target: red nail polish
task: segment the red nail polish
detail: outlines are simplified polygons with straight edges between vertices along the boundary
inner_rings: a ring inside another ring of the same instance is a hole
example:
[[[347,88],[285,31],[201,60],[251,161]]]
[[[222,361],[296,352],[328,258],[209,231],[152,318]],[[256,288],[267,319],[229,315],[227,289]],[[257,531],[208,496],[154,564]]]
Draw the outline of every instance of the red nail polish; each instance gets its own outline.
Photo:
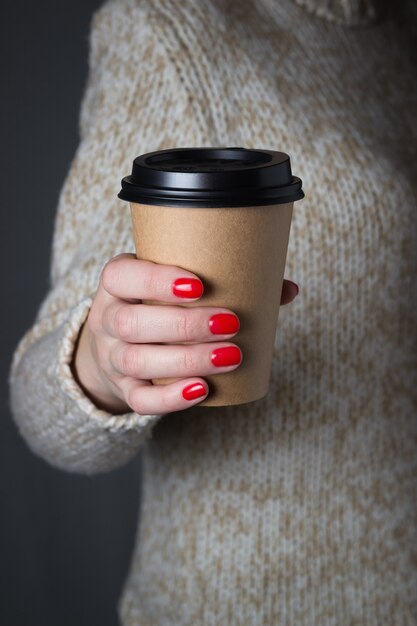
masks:
[[[296,295],[298,295],[299,291],[299,287],[298,284],[293,281],[289,280],[288,282],[292,283],[295,287],[297,291]]]
[[[240,328],[240,323],[238,318],[236,315],[227,313],[220,313],[212,316],[209,320],[209,327],[212,334],[232,334],[237,332]]]
[[[218,367],[221,366],[228,366],[237,364],[241,362],[242,358],[242,354],[239,348],[235,346],[229,346],[227,347],[219,348],[212,351],[211,356],[211,360],[213,364]]]
[[[172,284],[172,288],[173,294],[179,297],[186,298],[198,298],[202,295],[204,291],[204,287],[201,281],[197,279],[191,278],[177,278]]]
[[[185,387],[182,391],[183,397],[187,400],[192,400],[199,397],[206,395],[207,391],[203,384],[199,383],[194,383]]]

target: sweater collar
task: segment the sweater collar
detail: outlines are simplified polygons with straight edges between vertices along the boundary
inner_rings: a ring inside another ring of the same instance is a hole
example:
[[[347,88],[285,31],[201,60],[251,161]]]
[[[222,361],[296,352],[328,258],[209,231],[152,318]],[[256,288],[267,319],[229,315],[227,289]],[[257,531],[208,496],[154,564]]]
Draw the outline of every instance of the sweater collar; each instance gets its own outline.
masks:
[[[380,16],[379,11],[381,5],[382,8],[382,0],[294,0],[294,2],[316,16],[324,19],[333,23],[351,27],[359,26],[365,26],[373,23],[378,20]]]

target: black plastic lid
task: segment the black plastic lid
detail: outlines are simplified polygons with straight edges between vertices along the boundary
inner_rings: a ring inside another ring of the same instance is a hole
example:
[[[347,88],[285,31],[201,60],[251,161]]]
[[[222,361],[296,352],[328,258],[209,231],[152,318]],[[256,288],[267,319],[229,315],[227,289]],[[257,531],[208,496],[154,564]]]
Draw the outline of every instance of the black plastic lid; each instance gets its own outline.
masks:
[[[121,182],[122,188],[117,196],[121,199],[142,204],[169,206],[212,207],[264,205],[288,203],[304,198],[301,179],[292,175],[289,155],[283,152],[239,147],[191,147],[162,150],[148,153],[136,157],[133,162],[132,174],[123,178]]]

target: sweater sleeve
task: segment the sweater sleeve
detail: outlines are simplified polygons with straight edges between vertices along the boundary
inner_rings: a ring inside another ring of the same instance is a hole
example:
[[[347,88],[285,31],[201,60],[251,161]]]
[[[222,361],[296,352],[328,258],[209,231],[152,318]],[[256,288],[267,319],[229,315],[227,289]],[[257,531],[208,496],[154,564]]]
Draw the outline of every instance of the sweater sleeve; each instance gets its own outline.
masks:
[[[73,376],[70,365],[81,327],[87,317],[104,263],[119,252],[134,252],[128,204],[116,199],[121,177],[130,171],[132,160],[137,154],[158,148],[167,141],[163,134],[171,112],[169,97],[175,76],[166,65],[163,49],[158,44],[158,37],[146,16],[147,3],[109,0],[93,14],[89,39],[89,72],[80,111],[80,142],[60,194],[52,244],[50,287],[32,326],[21,339],[14,352],[9,378],[11,412],[21,434],[32,451],[54,466],[72,472],[91,474],[109,471],[128,462],[150,434],[153,426],[163,415],[140,415],[134,412],[115,416],[100,409],[85,395]],[[156,114],[160,123],[148,143],[146,134]],[[155,77],[162,72],[162,79],[156,87]],[[130,75],[124,70],[129,65]],[[176,112],[181,115],[180,104]]]
[[[87,316],[93,297],[87,296],[80,299],[76,304],[49,320],[41,318],[23,338],[15,353],[10,379],[11,393],[10,399],[12,412],[21,434],[34,452],[53,465],[68,471],[91,474],[107,471],[122,465],[131,459],[150,432],[151,426],[162,416],[156,415],[139,415],[133,412],[120,415],[113,415],[97,408],[83,392],[73,377],[70,366],[75,344],[81,327]]]

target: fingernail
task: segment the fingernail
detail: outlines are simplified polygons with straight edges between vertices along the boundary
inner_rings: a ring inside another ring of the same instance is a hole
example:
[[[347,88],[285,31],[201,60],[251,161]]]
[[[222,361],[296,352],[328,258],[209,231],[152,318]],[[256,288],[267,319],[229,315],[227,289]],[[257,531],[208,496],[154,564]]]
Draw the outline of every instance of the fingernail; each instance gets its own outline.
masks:
[[[183,388],[182,393],[183,397],[187,400],[192,400],[199,397],[206,395],[207,391],[203,384],[199,383],[193,383]]]
[[[224,347],[213,350],[211,354],[211,360],[213,364],[217,367],[222,366],[228,366],[237,364],[241,362],[242,358],[242,354],[239,348],[235,346],[231,346],[229,347]]]
[[[291,282],[295,287],[297,291],[296,295],[298,295],[299,291],[299,287],[298,284],[293,281],[289,280],[290,284]]]
[[[173,294],[179,297],[184,298],[198,298],[202,295],[204,291],[204,287],[201,281],[197,279],[186,277],[188,278],[179,278],[175,280],[172,284],[172,288]]]
[[[209,327],[212,334],[232,334],[237,332],[240,328],[240,323],[238,318],[236,315],[227,313],[220,313],[212,316],[209,320]]]

